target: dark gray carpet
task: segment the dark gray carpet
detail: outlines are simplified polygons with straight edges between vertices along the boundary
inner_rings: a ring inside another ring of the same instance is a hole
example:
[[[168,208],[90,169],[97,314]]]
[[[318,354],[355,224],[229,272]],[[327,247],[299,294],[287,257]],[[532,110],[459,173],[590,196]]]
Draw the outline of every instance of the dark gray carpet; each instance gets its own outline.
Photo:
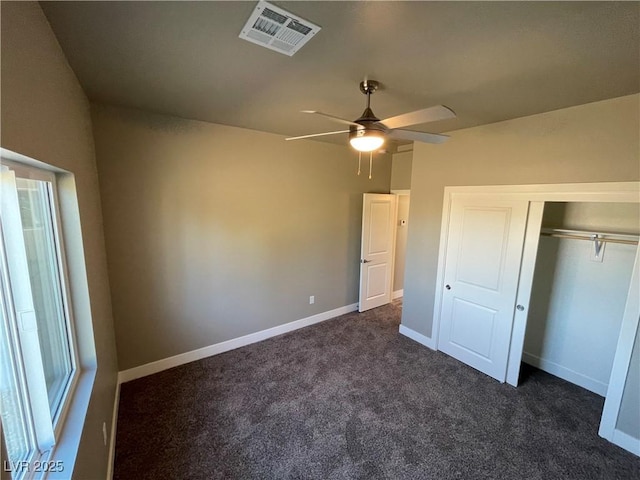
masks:
[[[499,383],[445,355],[430,350],[398,334],[401,305],[396,303],[362,314],[355,313],[204,360],[185,365],[122,385],[117,433],[114,479],[434,479],[631,479],[640,477],[640,459],[597,436],[603,398],[535,369],[525,371],[523,384],[517,388]]]

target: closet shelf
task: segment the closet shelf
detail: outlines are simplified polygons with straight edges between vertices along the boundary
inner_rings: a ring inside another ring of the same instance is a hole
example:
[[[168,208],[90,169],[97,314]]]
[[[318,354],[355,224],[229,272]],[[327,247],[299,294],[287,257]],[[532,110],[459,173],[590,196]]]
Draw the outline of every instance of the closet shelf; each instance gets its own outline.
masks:
[[[550,228],[541,228],[541,235],[552,237],[592,241],[606,243],[614,243],[634,245],[638,245],[639,235],[634,235],[621,233],[607,232],[601,232],[577,230],[560,229]]]

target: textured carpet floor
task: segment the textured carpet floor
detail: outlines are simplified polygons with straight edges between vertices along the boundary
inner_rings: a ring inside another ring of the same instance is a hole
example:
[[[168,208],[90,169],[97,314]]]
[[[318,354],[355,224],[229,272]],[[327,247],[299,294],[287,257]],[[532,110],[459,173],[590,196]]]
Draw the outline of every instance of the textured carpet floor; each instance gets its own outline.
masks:
[[[518,389],[499,383],[445,355],[430,350],[398,334],[401,305],[396,303],[361,314],[354,313],[278,337],[121,385],[114,478],[118,480],[161,479],[547,479],[631,479],[640,477],[640,462],[638,458],[598,437],[597,432],[604,399],[534,368],[524,372],[522,385]]]

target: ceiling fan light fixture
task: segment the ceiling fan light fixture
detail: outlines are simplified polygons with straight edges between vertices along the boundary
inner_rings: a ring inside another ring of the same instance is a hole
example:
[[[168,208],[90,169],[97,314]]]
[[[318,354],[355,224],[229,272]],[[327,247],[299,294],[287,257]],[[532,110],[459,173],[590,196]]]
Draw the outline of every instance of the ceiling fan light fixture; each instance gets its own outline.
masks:
[[[350,132],[350,143],[353,148],[361,152],[370,152],[378,149],[384,144],[384,133],[378,130],[357,130]]]

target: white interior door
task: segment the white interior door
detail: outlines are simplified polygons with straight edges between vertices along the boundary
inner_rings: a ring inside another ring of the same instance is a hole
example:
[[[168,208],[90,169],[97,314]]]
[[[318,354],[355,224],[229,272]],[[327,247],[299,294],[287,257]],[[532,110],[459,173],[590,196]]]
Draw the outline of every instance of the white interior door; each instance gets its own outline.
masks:
[[[505,200],[503,196],[455,196],[451,204],[446,252],[438,349],[500,381],[505,381],[518,283],[529,202],[525,200]]]
[[[396,196],[387,194],[364,194],[363,205],[362,237],[361,248],[360,279],[359,311],[362,312],[391,302],[393,270],[396,208]]]

